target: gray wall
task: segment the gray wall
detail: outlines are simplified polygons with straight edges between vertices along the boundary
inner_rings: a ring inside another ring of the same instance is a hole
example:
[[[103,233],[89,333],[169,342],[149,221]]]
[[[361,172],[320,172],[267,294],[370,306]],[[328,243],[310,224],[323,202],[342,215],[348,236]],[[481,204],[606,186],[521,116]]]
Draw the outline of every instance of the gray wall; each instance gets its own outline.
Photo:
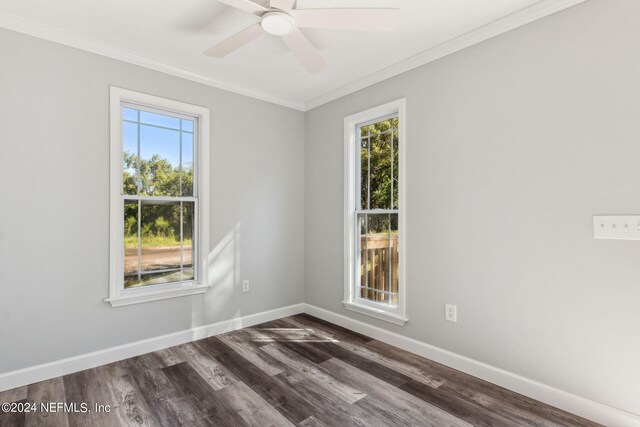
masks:
[[[587,2],[310,111],[306,114],[305,213],[305,270],[306,302],[446,349],[568,391],[640,414],[640,242],[592,240],[592,214],[640,212],[640,3],[636,0],[600,0]],[[407,97],[406,185],[408,321],[404,328],[346,311],[343,307],[343,117],[400,97]],[[444,322],[444,303],[458,304],[458,324]]]
[[[598,213],[640,213],[640,88],[639,69],[640,3],[635,0],[599,0],[585,3],[303,114],[63,46],[0,30],[0,291],[0,373],[303,301],[341,313],[604,403],[640,414],[640,340],[636,339],[640,323],[640,242],[596,241],[591,238],[591,215]],[[212,114],[211,242],[216,256],[216,285],[206,294],[113,309],[101,300],[107,296],[108,238],[108,85],[113,85],[210,107]],[[407,269],[410,323],[400,328],[346,311],[342,308],[342,228],[343,116],[401,97],[407,97]],[[445,323],[443,306],[446,302],[458,304],[458,324]],[[245,278],[252,280],[252,292],[243,295],[237,286]]]
[[[0,299],[0,373],[235,317],[299,303],[303,301],[303,209],[304,117],[302,113],[63,46],[0,29]],[[109,84],[208,107],[212,116],[211,189],[211,248],[215,252],[214,271],[216,282],[207,294],[115,308],[102,301],[108,294],[109,157]],[[251,292],[243,294],[240,288],[242,279],[251,279]]]

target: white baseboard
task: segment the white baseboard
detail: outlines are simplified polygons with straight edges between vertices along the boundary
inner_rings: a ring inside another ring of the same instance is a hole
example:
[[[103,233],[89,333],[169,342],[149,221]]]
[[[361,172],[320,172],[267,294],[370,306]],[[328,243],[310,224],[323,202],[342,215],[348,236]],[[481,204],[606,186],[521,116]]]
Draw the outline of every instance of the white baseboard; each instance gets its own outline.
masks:
[[[8,390],[14,388],[106,364],[196,340],[296,314],[303,312],[303,303],[285,307],[223,321],[212,324],[189,329],[98,351],[9,372],[0,374],[0,391]]]
[[[594,421],[613,427],[629,427],[640,426],[640,416],[593,401],[466,357],[365,323],[309,304],[300,303],[293,305],[160,336],[132,343],[14,371],[0,374],[0,391],[6,390],[106,364],[173,346],[304,312],[319,318],[398,347],[532,398]]]
[[[640,416],[587,399],[530,379],[440,348],[371,325],[309,304],[304,304],[304,312],[316,317],[403,349],[487,381],[566,411],[605,425],[613,427],[635,427],[640,426]]]

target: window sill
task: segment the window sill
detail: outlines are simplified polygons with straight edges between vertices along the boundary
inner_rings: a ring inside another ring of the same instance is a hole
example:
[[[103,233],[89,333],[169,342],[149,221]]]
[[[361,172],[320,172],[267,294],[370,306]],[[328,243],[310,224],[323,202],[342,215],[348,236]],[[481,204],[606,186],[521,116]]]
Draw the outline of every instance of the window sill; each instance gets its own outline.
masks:
[[[156,289],[146,289],[124,290],[117,296],[106,298],[105,301],[110,303],[113,307],[117,307],[166,299],[193,295],[205,293],[211,285],[192,284],[187,285],[182,285],[167,287]]]
[[[382,320],[401,326],[403,326],[409,319],[404,316],[397,314],[384,310],[366,306],[347,301],[342,301],[345,308],[351,311],[366,315]]]

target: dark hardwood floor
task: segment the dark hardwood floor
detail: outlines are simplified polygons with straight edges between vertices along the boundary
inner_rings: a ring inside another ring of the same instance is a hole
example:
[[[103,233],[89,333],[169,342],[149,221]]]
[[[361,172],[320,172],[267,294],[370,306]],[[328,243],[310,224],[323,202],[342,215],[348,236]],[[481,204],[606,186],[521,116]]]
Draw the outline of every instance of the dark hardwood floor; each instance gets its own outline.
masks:
[[[0,402],[64,402],[68,405],[76,404],[77,411],[10,413],[0,414],[0,426],[117,426],[121,425],[176,426],[438,426],[592,426],[596,424],[394,347],[306,315],[296,315],[291,317],[186,344],[0,393]],[[111,405],[111,412],[95,412],[94,404]],[[82,411],[82,403],[91,411]]]

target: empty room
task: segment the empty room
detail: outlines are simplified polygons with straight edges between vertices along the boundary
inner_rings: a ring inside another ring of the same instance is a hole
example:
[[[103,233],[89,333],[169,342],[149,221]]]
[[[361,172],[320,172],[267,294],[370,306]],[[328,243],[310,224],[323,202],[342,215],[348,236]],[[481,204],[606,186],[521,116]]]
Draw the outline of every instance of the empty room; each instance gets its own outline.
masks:
[[[0,426],[190,426],[436,426],[587,426],[640,427],[640,0],[0,0]]]

